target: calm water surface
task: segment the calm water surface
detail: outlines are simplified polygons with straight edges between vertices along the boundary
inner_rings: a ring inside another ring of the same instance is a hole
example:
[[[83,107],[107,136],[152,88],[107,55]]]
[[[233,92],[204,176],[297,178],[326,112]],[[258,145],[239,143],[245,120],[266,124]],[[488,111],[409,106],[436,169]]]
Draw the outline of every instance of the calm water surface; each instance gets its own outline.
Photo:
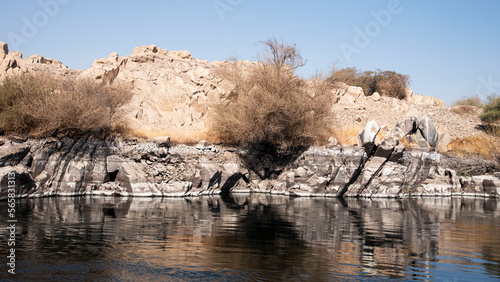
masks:
[[[325,281],[363,280],[480,281],[500,281],[500,201],[496,199],[451,198],[385,199],[381,200],[293,198],[260,194],[220,197],[182,198],[62,197],[18,200],[16,239],[16,275],[7,274],[7,241],[3,241],[0,279],[13,279],[21,281],[91,280],[104,281],[200,281],[284,280]],[[0,222],[7,227],[7,203],[3,200],[0,204]],[[8,236],[7,229],[1,228],[0,233],[3,239]]]

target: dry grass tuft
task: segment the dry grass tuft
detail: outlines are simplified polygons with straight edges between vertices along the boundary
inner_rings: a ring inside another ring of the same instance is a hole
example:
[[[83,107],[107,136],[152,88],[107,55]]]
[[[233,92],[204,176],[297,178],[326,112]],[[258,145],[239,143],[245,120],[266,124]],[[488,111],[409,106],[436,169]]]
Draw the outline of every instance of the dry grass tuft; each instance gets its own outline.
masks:
[[[210,143],[220,143],[220,140],[210,134],[210,133],[207,129],[201,130],[195,130],[173,129],[166,130],[152,129],[148,130],[144,129],[134,129],[136,130],[131,130],[125,135],[128,136],[153,139],[151,138],[162,136],[169,136],[173,144],[181,144],[192,145],[196,144],[201,140],[205,140]]]
[[[458,115],[477,115],[480,111],[480,109],[474,106],[466,105],[457,105],[459,106],[454,106],[450,108],[450,111]]]
[[[471,106],[475,107],[480,108],[484,106],[484,104],[481,99],[478,95],[476,95],[472,97],[464,97],[463,99],[456,101],[451,105],[453,106]]]
[[[363,128],[355,125],[350,127],[334,129],[334,136],[337,140],[339,144],[351,146],[358,143],[358,139],[357,136],[362,129],[363,131]]]
[[[453,154],[462,157],[480,157],[484,158],[493,159],[500,157],[500,138],[488,137],[481,137],[475,136],[461,139],[456,139],[451,142],[446,148]]]

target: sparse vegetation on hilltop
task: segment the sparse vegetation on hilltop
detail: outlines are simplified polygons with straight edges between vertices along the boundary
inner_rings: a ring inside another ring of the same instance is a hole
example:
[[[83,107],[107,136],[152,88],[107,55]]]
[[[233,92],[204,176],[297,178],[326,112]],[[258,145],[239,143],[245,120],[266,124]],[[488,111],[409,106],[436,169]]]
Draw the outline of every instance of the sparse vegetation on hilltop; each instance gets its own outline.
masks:
[[[483,126],[486,132],[494,136],[500,137],[500,96],[494,94],[486,96],[486,101],[483,101],[478,95],[471,97],[466,97],[453,103],[454,106],[459,106],[452,111],[459,113],[465,111],[461,108],[468,107],[474,107],[483,109],[483,112],[479,116],[483,124]]]
[[[377,91],[381,95],[401,99],[405,99],[407,96],[407,88],[410,83],[410,79],[408,75],[404,75],[393,71],[384,71],[380,70],[372,71],[365,71],[363,72],[356,68],[351,67],[338,70],[334,69],[329,79],[331,82],[336,83],[342,82],[352,86],[362,87],[365,95],[370,96]]]
[[[451,105],[454,106],[472,106],[477,107],[479,108],[484,106],[483,102],[482,102],[480,97],[477,94],[476,96],[470,97],[466,97],[460,100],[456,101]]]
[[[106,130],[110,130],[112,122],[120,117],[119,108],[131,98],[131,93],[119,87],[113,87],[88,80],[71,81],[44,74],[32,74],[24,73],[18,75],[6,77],[0,84],[0,131],[8,133],[42,136],[48,136],[60,133],[62,134],[77,133]]]
[[[218,134],[226,142],[251,146],[257,146],[261,144],[267,144],[273,147],[279,152],[286,152],[299,146],[311,145],[318,141],[325,142],[331,133],[332,119],[331,105],[332,101],[327,85],[328,82],[320,78],[313,79],[310,84],[296,76],[294,71],[304,64],[299,50],[294,46],[272,38],[264,42],[265,50],[256,64],[245,69],[236,62],[221,71],[220,75],[234,84],[234,89],[226,100],[214,105],[212,116],[212,131]]]
[[[500,97],[495,95],[490,98],[488,103],[484,107],[484,112],[479,116],[481,120],[485,126],[488,132],[495,136],[500,137]]]

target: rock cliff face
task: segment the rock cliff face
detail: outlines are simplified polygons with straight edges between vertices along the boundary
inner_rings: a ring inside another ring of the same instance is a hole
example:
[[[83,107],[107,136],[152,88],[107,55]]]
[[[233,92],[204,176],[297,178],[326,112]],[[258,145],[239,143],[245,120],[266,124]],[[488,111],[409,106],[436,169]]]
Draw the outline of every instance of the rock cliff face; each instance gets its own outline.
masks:
[[[84,70],[70,70],[57,60],[49,59],[36,55],[23,59],[21,53],[13,51],[9,52],[6,43],[1,43],[0,48],[0,79],[5,76],[23,72],[36,73],[49,73],[74,79],[89,78],[108,84],[120,84],[131,90],[134,94],[131,102],[123,108],[126,115],[124,122],[131,129],[145,132],[180,131],[191,131],[198,132],[204,130],[209,103],[227,95],[232,90],[231,85],[215,76],[215,71],[227,62],[210,62],[192,58],[188,51],[168,51],[153,45],[149,46],[136,47],[130,56],[121,57],[116,53],[111,53],[108,58],[102,58],[94,61],[90,69]]]
[[[500,191],[500,175],[460,177],[452,170],[439,167],[441,155],[433,151],[413,150],[407,151],[397,146],[389,150],[378,147],[373,155],[368,155],[363,147],[311,147],[276,170],[274,174],[266,178],[261,177],[258,169],[250,168],[243,160],[248,153],[245,149],[203,145],[197,146],[180,145],[166,148],[163,143],[115,140],[101,140],[86,136],[74,139],[10,140],[0,147],[0,178],[1,184],[0,199],[7,199],[8,174],[15,171],[16,197],[28,197],[82,195],[163,196],[193,196],[217,194],[225,192],[254,192],[279,194],[295,196],[352,197],[463,196],[499,197]]]

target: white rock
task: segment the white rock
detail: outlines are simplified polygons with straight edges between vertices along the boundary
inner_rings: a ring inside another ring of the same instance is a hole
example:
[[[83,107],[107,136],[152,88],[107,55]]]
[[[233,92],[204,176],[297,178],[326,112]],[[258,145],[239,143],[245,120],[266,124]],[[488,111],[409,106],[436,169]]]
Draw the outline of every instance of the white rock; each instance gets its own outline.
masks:
[[[370,97],[373,101],[379,101],[381,97],[379,93],[378,92],[374,92]]]
[[[380,129],[379,125],[373,120],[367,123],[364,129],[359,135],[362,144],[373,143]]]
[[[205,140],[201,140],[197,143],[196,148],[197,149],[198,149],[202,150],[208,147],[208,142]]]

